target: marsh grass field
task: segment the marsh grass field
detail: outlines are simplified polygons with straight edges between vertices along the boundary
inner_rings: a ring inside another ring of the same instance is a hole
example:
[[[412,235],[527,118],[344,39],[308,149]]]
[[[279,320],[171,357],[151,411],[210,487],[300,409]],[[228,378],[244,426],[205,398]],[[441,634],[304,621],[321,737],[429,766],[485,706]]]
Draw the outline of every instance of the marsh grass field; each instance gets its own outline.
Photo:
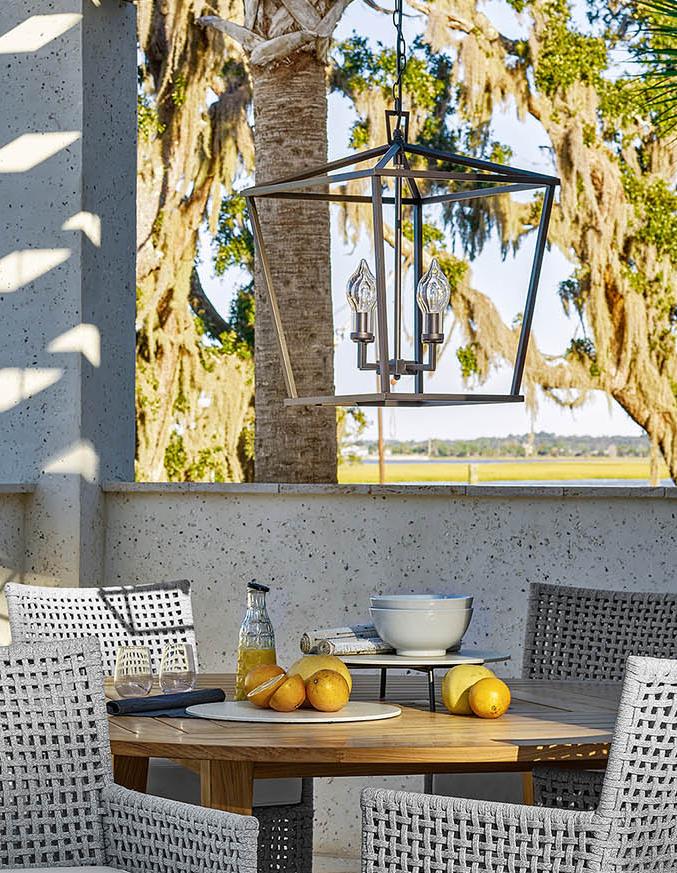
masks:
[[[448,462],[436,460],[413,461],[398,459],[386,459],[385,481],[389,483],[422,483],[431,482],[467,483],[470,479],[470,467],[475,468],[473,482],[518,482],[529,483],[598,481],[601,486],[610,481],[629,480],[628,484],[649,484],[649,458],[598,458],[530,459],[521,460],[477,458],[473,459],[456,459]],[[346,463],[339,466],[339,482],[347,484],[358,483],[377,483],[379,475],[378,464],[370,458],[367,462]],[[667,468],[662,467],[660,474],[663,485],[668,479]]]

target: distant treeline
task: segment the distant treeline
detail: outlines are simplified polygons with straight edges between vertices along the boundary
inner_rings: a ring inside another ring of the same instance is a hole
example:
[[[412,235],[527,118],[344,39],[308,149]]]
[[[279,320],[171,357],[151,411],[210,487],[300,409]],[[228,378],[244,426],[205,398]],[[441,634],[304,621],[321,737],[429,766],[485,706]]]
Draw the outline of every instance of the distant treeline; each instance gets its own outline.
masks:
[[[625,436],[564,436],[552,433],[539,432],[534,434],[510,435],[503,437],[487,437],[465,440],[446,440],[434,439],[423,441],[409,441],[385,440],[385,446],[388,454],[445,458],[474,457],[607,457],[644,457],[650,454],[649,440],[644,436],[635,437]],[[355,444],[372,455],[377,453],[377,442],[364,440]]]

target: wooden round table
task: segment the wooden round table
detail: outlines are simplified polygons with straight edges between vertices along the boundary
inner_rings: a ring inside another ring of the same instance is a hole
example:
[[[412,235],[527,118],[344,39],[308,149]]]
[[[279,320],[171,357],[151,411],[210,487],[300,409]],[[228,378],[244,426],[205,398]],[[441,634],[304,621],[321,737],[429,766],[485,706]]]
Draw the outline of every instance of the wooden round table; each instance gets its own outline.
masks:
[[[402,716],[382,722],[307,726],[236,723],[199,719],[126,716],[109,717],[116,782],[138,790],[145,790],[149,757],[176,759],[200,774],[202,804],[242,814],[251,814],[254,778],[391,775],[496,771],[529,772],[538,762],[563,762],[588,768],[605,765],[620,692],[618,686],[584,683],[508,680],[514,699],[509,712],[497,721],[428,712],[427,686],[414,676],[392,677],[388,700],[402,705]],[[354,682],[354,699],[378,699],[378,676],[357,675]],[[232,675],[200,675],[201,687],[222,687],[230,698],[234,684]],[[107,685],[108,693],[114,697],[111,684]]]

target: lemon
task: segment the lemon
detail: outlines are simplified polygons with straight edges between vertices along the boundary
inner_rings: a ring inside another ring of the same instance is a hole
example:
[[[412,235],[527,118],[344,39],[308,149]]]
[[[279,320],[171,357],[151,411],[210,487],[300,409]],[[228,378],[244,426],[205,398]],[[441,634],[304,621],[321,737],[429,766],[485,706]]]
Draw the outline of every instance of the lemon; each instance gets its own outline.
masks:
[[[472,710],[477,717],[492,719],[500,717],[508,710],[511,700],[510,690],[506,683],[495,677],[488,677],[476,682],[469,690],[469,704]]]
[[[447,672],[442,683],[442,698],[445,706],[450,713],[457,715],[473,715],[469,700],[469,691],[474,684],[483,679],[495,677],[494,673],[486,667],[478,665],[457,665]]]
[[[269,707],[279,712],[290,712],[296,710],[304,703],[306,698],[305,685],[302,678],[297,675],[291,676],[287,675],[283,682],[279,685],[270,699]]]
[[[336,671],[324,669],[313,674],[305,683],[306,695],[308,701],[314,709],[324,712],[336,712],[343,708],[348,702],[350,695],[350,690],[344,676]]]
[[[250,691],[247,695],[247,700],[259,708],[268,708],[272,698],[277,689],[283,684],[287,675],[283,672],[281,674],[275,675],[265,681]]]
[[[348,686],[349,692],[352,692],[352,677],[347,667],[338,657],[331,655],[306,655],[294,663],[288,671],[289,676],[296,675],[300,675],[305,682],[314,674],[321,670],[331,670],[337,672],[342,675]]]
[[[276,676],[283,675],[285,671],[277,665],[273,664],[263,664],[255,667],[248,672],[244,680],[244,688],[245,696],[248,696],[254,689]]]

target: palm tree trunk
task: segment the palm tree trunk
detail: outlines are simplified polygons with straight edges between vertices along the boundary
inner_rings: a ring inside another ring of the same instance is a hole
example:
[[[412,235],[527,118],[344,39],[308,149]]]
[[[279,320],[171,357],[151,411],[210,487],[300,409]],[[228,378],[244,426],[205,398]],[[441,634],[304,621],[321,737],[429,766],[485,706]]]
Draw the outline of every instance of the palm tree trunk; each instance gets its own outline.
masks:
[[[261,222],[299,394],[333,394],[333,325],[331,289],[329,206],[325,203],[263,199],[259,201]],[[337,462],[336,414],[332,407],[286,408],[283,403],[286,393],[282,375],[277,342],[258,262],[256,272],[255,401],[255,478],[261,482],[335,482]],[[312,52],[298,52],[279,64],[251,68],[255,117],[255,143],[257,184],[291,174],[327,160],[327,93],[325,64]]]

